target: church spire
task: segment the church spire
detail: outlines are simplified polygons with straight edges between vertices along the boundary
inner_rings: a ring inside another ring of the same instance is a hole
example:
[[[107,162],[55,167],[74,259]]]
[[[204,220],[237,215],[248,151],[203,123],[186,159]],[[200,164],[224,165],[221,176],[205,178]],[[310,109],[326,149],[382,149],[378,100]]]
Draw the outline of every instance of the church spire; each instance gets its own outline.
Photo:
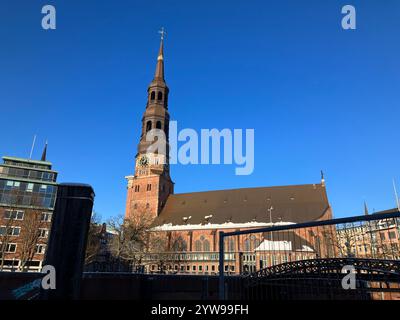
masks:
[[[161,34],[161,38],[159,51],[157,59],[156,71],[155,72],[154,80],[159,80],[164,81],[164,61],[163,44],[166,33],[163,26],[159,32]]]
[[[46,161],[47,151],[47,146],[48,144],[46,140],[45,146],[43,150],[43,152],[41,157],[41,161]]]
[[[364,201],[364,215],[367,215],[365,216],[369,215],[369,212],[366,201]]]

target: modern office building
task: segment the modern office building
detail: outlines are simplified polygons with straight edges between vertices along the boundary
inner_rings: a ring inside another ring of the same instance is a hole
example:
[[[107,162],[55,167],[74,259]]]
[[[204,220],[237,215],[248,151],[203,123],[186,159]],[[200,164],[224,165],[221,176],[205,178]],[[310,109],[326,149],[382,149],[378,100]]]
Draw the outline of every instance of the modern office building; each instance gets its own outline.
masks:
[[[51,222],[52,215],[55,203],[57,188],[57,172],[52,169],[52,164],[46,160],[47,146],[46,144],[40,161],[13,157],[3,157],[3,162],[0,166],[0,271],[37,271],[41,269]]]

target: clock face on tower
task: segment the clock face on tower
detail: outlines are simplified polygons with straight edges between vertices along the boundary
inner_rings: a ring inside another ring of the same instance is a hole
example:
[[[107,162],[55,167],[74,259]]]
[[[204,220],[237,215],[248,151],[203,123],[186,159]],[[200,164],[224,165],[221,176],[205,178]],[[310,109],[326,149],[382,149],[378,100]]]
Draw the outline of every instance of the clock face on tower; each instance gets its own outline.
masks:
[[[139,166],[144,167],[148,166],[149,162],[149,160],[147,156],[142,156],[139,160]]]

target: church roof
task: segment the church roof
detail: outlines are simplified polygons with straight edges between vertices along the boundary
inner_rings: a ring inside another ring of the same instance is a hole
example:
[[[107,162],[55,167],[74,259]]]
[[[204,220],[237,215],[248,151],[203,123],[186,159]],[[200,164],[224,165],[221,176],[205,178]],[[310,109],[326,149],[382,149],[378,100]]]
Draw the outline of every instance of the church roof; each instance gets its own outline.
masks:
[[[255,251],[286,251],[309,252],[314,252],[315,250],[311,243],[305,239],[299,236],[296,232],[292,231],[278,231],[273,233],[271,238],[271,232],[263,232],[263,241],[255,249]]]
[[[282,224],[306,222],[320,219],[329,208],[329,204],[324,184],[306,184],[299,185],[268,187],[248,188],[178,194],[170,195],[162,211],[153,224],[158,230],[177,230],[258,227],[271,225],[271,222],[275,224]],[[272,205],[271,218],[269,209]]]

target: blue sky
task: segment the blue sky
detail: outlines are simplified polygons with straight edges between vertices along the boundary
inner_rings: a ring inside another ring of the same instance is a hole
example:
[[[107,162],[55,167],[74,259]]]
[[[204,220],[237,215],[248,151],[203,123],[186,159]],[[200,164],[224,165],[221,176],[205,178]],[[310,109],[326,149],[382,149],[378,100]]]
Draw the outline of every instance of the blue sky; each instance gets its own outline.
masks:
[[[172,119],[178,121],[179,128],[232,128],[255,128],[255,170],[251,176],[235,176],[233,166],[173,165],[171,169],[176,193],[217,189],[309,183],[319,182],[321,168],[325,172],[328,195],[336,217],[361,214],[365,199],[371,211],[395,207],[392,183],[392,177],[400,184],[399,162],[400,76],[400,4],[399,0],[327,1],[296,0],[274,1],[149,1],[95,0],[41,1],[3,0],[0,4],[0,103],[2,130],[0,142],[0,155],[28,157],[34,133],[38,135],[34,157],[39,158],[45,139],[49,141],[48,158],[59,172],[59,182],[82,182],[92,184],[96,193],[95,209],[104,219],[124,212],[126,192],[125,176],[133,173],[135,155],[146,98],[147,87],[153,76],[159,42],[158,29],[163,25],[169,33],[165,45],[166,80],[170,88],[169,107]],[[50,3],[57,8],[57,28],[54,32],[41,29],[41,7]],[[347,4],[353,4],[357,11],[357,30],[344,31],[341,27],[341,7]]]

